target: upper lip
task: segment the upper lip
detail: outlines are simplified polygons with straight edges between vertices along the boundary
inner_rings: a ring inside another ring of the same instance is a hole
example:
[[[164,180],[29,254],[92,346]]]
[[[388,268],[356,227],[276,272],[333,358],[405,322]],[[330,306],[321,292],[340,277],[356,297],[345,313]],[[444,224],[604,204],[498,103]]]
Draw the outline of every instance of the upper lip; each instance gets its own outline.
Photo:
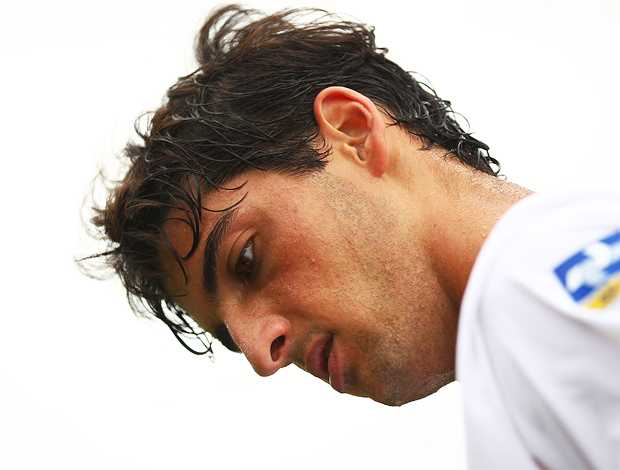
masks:
[[[306,370],[313,375],[323,380],[327,381],[329,380],[328,359],[326,356],[326,349],[331,346],[333,338],[331,334],[326,334],[318,339],[312,344],[305,357],[304,362]]]

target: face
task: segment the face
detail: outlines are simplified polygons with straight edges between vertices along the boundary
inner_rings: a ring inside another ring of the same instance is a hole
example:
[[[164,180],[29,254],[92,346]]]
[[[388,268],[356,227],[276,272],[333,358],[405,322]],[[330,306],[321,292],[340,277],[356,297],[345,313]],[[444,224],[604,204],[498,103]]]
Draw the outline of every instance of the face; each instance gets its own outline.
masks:
[[[444,293],[425,243],[427,229],[410,205],[402,204],[389,187],[375,190],[363,176],[344,177],[338,172],[326,170],[317,174],[298,178],[265,172],[248,174],[231,183],[232,187],[247,181],[241,190],[212,193],[203,204],[210,209],[224,209],[243,199],[234,209],[221,213],[204,211],[200,229],[200,243],[195,253],[182,264],[188,277],[186,283],[178,264],[170,257],[164,257],[163,266],[168,273],[167,288],[181,308],[189,312],[201,326],[225,343],[229,334],[259,375],[267,376],[292,363],[328,382],[339,392],[369,397],[386,404],[397,405],[426,396],[453,379],[456,315]],[[169,220],[165,231],[180,255],[188,252],[193,238],[188,225],[179,220]]]

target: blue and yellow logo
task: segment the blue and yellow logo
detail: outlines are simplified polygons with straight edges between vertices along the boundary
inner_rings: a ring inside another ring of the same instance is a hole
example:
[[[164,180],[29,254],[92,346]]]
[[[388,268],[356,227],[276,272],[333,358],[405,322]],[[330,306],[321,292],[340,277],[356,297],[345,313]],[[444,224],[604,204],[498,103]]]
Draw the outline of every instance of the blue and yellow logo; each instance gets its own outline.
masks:
[[[557,267],[554,271],[568,292],[574,300],[590,307],[600,309],[604,308],[620,294],[620,232],[616,232],[607,237],[590,244]]]

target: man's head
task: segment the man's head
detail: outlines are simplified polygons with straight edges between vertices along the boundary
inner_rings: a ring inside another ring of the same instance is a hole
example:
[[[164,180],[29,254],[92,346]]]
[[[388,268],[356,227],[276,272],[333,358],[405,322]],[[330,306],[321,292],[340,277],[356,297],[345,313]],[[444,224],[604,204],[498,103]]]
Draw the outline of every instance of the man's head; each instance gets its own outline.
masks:
[[[268,375],[292,360],[326,380],[333,361],[335,388],[396,404],[423,396],[448,380],[452,353],[446,353],[445,342],[454,342],[453,300],[434,268],[430,248],[419,243],[421,219],[412,218],[410,201],[394,204],[402,190],[402,173],[412,169],[394,164],[395,142],[435,157],[456,158],[486,174],[494,174],[486,146],[463,131],[450,115],[450,105],[385,57],[385,50],[376,48],[372,29],[315,11],[295,11],[264,17],[231,5],[214,13],[203,26],[196,45],[199,68],[169,89],[167,102],[153,114],[142,143],[126,147],[131,168],[93,220],[112,245],[103,255],[123,280],[134,308],[155,314],[179,336],[196,333],[193,319],[232,350],[241,348],[259,374]],[[401,378],[403,369],[416,370],[413,378]],[[402,312],[414,310],[419,313],[415,321]],[[345,351],[351,367],[343,370]],[[371,184],[380,178],[388,182],[379,186]],[[417,214],[426,212],[421,202]]]

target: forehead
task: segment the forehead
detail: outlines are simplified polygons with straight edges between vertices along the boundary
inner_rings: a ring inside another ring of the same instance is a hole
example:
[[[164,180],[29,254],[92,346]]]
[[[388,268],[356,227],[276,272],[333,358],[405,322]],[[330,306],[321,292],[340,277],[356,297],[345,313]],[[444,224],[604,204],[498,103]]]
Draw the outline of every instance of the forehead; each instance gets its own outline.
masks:
[[[174,249],[184,259],[192,248],[195,237],[203,241],[216,222],[231,210],[236,209],[243,211],[250,209],[260,210],[265,215],[271,214],[276,215],[294,206],[303,206],[307,198],[309,190],[316,187],[318,178],[314,175],[304,176],[284,175],[272,172],[252,171],[235,178],[228,183],[225,189],[217,189],[210,191],[203,197],[198,226],[196,228],[194,217],[190,215],[195,208],[175,209],[168,216],[163,228]],[[281,204],[284,199],[286,204]]]

